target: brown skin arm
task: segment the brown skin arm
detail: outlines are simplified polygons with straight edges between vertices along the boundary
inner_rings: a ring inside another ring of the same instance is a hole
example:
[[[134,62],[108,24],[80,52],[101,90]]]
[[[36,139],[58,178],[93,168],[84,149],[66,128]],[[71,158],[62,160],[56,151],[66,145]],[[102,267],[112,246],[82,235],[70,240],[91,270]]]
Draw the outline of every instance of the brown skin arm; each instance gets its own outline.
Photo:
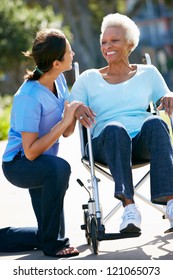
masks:
[[[76,120],[75,116],[72,122],[64,132],[63,135],[65,137],[69,137],[74,131],[77,119]]]
[[[24,152],[26,157],[30,160],[34,160],[45,151],[50,148],[63,133],[64,132],[66,128],[66,124],[62,121],[58,123],[51,131],[40,138],[38,138],[38,133],[24,132],[22,132],[22,140]]]
[[[64,115],[61,121],[54,126],[48,133],[43,136],[39,138],[38,133],[26,132],[22,132],[22,142],[25,155],[31,161],[35,159],[45,151],[49,149],[57,140],[61,135],[65,134],[66,136],[73,132],[75,123],[76,122],[74,114],[78,106],[81,105],[81,102],[77,102],[76,101],[69,103],[70,102],[65,102],[64,113]]]
[[[160,105],[156,108],[159,110],[160,110],[164,109],[166,114],[171,117],[173,110],[173,93],[171,92],[167,94],[160,99]]]

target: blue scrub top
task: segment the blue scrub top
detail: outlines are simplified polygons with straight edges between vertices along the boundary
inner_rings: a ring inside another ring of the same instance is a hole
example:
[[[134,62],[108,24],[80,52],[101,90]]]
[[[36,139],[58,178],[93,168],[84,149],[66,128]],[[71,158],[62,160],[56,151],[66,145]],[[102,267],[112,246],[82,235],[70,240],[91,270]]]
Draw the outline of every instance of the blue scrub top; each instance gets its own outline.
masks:
[[[10,127],[7,144],[2,160],[6,162],[12,160],[18,152],[24,153],[22,143],[22,139],[21,132],[27,132],[38,133],[38,137],[41,137],[49,132],[62,118],[64,107],[64,101],[69,99],[69,93],[65,78],[63,74],[60,74],[56,80],[55,83],[58,95],[57,98],[49,89],[42,85],[37,81],[25,81],[14,96],[11,114]],[[44,154],[57,155],[58,151],[59,143],[59,138],[54,145],[44,152]]]

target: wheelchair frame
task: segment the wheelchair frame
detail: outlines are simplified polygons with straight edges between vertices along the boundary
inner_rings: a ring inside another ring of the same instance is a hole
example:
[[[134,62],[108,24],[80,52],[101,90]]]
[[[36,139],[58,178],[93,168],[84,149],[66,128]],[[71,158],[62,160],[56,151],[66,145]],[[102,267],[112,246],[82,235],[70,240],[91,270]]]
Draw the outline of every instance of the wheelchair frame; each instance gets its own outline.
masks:
[[[106,233],[104,224],[115,214],[122,205],[122,202],[120,202],[104,217],[102,217],[102,214],[99,199],[99,195],[98,184],[100,180],[96,175],[96,171],[105,176],[110,180],[114,181],[111,175],[107,166],[101,164],[94,161],[92,147],[92,140],[91,135],[90,128],[85,128],[78,122],[79,128],[80,141],[81,149],[81,161],[86,169],[90,172],[90,178],[88,182],[91,186],[86,187],[80,179],[76,179],[82,188],[83,186],[87,191],[89,195],[88,203],[83,205],[82,206],[84,217],[84,223],[80,228],[85,231],[85,235],[86,239],[88,245],[92,245],[93,250],[94,254],[98,254],[98,249],[99,241],[108,240],[123,239],[121,238],[139,237],[141,234],[141,232],[135,233],[136,232],[124,233]],[[149,169],[137,183],[134,187],[135,192],[135,196],[151,206],[155,208],[161,212],[163,218],[166,218],[165,208],[151,203],[151,201],[142,195],[137,192],[139,189],[146,181],[149,177],[150,171]],[[151,62],[149,54],[145,54],[142,59],[144,64],[151,64]],[[79,66],[77,62],[74,63],[75,71],[75,78],[77,79],[79,75]],[[138,168],[151,163],[148,162],[146,163],[138,164],[132,166],[132,169]],[[85,146],[87,142],[88,144],[89,159],[85,157]],[[172,118],[171,120],[171,126],[172,124]]]

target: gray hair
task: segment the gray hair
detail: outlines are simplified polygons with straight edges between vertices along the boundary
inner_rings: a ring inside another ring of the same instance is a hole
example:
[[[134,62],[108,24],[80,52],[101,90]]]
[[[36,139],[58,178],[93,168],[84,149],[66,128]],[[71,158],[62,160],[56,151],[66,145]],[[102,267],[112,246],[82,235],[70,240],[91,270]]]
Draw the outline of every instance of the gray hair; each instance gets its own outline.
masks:
[[[132,51],[136,48],[139,42],[140,32],[139,28],[137,26],[134,21],[129,18],[128,16],[117,13],[113,13],[115,14],[109,14],[103,18],[103,20],[101,26],[100,42],[101,42],[103,34],[106,28],[109,27],[121,26],[125,31],[125,35],[127,40],[127,42],[133,43],[133,46],[131,50]]]

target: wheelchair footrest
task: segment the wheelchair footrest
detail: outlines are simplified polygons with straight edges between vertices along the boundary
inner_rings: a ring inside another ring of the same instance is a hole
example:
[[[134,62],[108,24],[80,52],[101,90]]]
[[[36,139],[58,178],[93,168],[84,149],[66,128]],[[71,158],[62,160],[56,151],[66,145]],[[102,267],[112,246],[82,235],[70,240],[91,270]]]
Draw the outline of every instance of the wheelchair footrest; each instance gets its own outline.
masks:
[[[97,240],[99,241],[106,240],[112,240],[126,238],[139,237],[141,234],[141,232],[130,232],[128,233],[102,233],[98,234]]]
[[[86,224],[82,224],[84,225],[81,225],[81,230],[86,230],[87,229],[87,225]]]
[[[164,232],[166,235],[166,233],[170,233],[173,232],[173,227],[169,229]]]

